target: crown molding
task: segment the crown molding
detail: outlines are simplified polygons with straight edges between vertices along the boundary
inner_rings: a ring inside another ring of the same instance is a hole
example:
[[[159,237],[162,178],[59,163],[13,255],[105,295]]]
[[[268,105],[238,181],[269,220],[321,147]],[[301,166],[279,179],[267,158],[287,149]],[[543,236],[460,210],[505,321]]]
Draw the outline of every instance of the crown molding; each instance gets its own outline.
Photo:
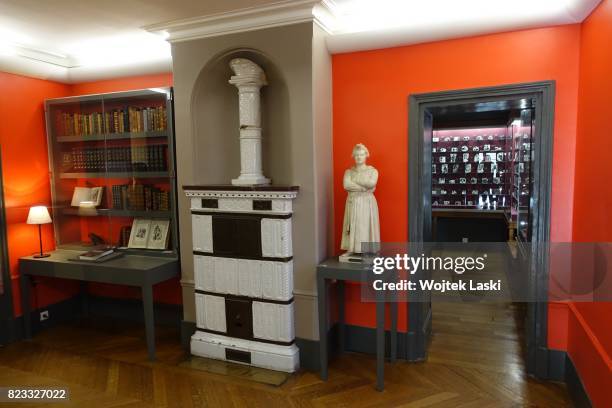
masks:
[[[232,11],[150,25],[143,27],[147,31],[155,33],[164,33],[168,35],[168,41],[172,43],[196,39],[257,30],[306,22],[313,22],[317,24],[329,33],[333,32],[336,10],[336,6],[333,0],[286,0],[256,7],[251,7]]]

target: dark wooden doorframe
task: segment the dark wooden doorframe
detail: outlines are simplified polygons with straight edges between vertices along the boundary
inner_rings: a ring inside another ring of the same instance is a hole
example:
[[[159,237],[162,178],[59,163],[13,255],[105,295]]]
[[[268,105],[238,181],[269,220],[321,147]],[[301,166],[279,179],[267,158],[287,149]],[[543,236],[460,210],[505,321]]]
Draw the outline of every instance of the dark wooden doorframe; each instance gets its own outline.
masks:
[[[2,166],[1,149],[0,152],[0,279],[3,284],[3,293],[0,294],[0,344],[5,344],[12,340],[14,333],[14,319],[11,280],[10,276],[6,230],[6,216],[4,200],[4,195],[2,171]]]
[[[409,95],[409,127],[408,131],[409,145],[409,227],[408,236],[410,242],[427,242],[431,236],[431,223],[424,222],[424,218],[431,215],[431,144],[423,139],[425,114],[428,109],[452,105],[521,98],[532,98],[535,102],[536,122],[534,144],[532,208],[533,216],[531,251],[533,255],[530,270],[529,280],[531,288],[539,301],[528,305],[526,337],[527,343],[527,372],[539,378],[549,378],[549,352],[547,341],[548,314],[547,310],[549,267],[548,251],[542,249],[541,243],[548,243],[550,239],[550,210],[552,175],[555,81],[543,81],[530,83],[512,84],[500,86],[415,94]],[[426,358],[427,345],[425,341],[427,334],[421,329],[428,323],[423,320],[425,304],[417,302],[409,305],[407,360],[418,361]]]

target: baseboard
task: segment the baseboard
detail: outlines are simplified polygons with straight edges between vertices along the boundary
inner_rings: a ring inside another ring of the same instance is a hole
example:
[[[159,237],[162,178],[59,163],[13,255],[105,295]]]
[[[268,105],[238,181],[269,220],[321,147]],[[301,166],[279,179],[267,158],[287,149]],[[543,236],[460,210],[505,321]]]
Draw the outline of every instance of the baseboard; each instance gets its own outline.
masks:
[[[349,325],[345,325],[345,343],[343,349],[347,352],[355,352],[376,355],[376,329],[358,326]],[[301,339],[297,338],[296,343],[300,349],[300,357],[301,367],[306,370],[312,371],[316,371],[320,370],[320,364],[319,341],[306,339]],[[339,352],[338,335],[338,325],[334,325],[330,329],[327,337],[330,362]],[[408,334],[403,332],[397,332],[397,343],[398,347],[397,354],[398,359],[402,360],[407,355],[408,339]],[[385,353],[387,358],[390,357],[390,332],[385,330]]]
[[[141,299],[131,299],[92,296],[88,296],[89,315],[138,322],[144,324],[144,314]],[[182,318],[182,305],[167,304],[161,303],[154,303],[154,316],[156,325],[172,326],[180,329]]]
[[[572,361],[568,354],[565,352],[565,372],[564,379],[571,397],[574,403],[577,408],[590,408],[593,406],[584,386]]]
[[[68,299],[36,309],[31,311],[29,316],[31,324],[32,336],[44,329],[56,326],[56,325],[70,321],[78,317],[81,312],[81,296],[75,296]],[[9,342],[19,341],[24,339],[24,315],[14,318],[8,325],[9,333]],[[40,322],[40,313],[43,311],[48,311],[49,318],[44,321]]]
[[[569,393],[576,407],[581,408],[592,407],[591,401],[571,359],[566,351],[552,349],[548,349],[548,371],[545,380],[565,382]]]
[[[181,323],[181,345],[183,349],[189,352],[190,350],[190,340],[192,336],[196,330],[196,323],[182,320]]]
[[[347,351],[357,352],[369,354],[376,354],[376,329],[358,326],[346,325],[345,343],[344,348]],[[398,359],[403,359],[407,355],[408,337],[407,333],[403,332],[397,332],[397,344],[398,348],[397,353]],[[385,331],[385,356],[390,358],[390,331]]]
[[[30,314],[32,333],[34,335],[43,329],[52,327],[62,323],[73,321],[83,316],[83,300],[80,294],[68,299],[33,310]],[[130,299],[88,296],[87,302],[88,314],[93,317],[106,317],[112,319],[132,321],[144,324],[144,315],[142,307],[142,301],[138,299]],[[168,325],[180,327],[182,315],[182,306],[156,303],[154,307],[155,323],[161,325]],[[0,329],[6,329],[6,344],[24,339],[24,317],[20,316],[12,320],[5,322],[0,322]],[[41,323],[40,319],[41,311],[48,311],[49,318]]]
[[[11,334],[13,331],[12,327],[14,324],[14,320],[10,319],[12,320],[0,320],[0,345],[5,345],[11,342]]]
[[[296,338],[296,344],[299,349],[300,357],[300,368],[307,371],[311,371],[316,372],[320,370],[320,362],[319,358],[320,354],[319,352],[320,348],[318,340],[304,339],[300,338]]]
[[[556,381],[565,381],[566,366],[567,352],[560,350],[548,349],[548,365],[547,380]]]

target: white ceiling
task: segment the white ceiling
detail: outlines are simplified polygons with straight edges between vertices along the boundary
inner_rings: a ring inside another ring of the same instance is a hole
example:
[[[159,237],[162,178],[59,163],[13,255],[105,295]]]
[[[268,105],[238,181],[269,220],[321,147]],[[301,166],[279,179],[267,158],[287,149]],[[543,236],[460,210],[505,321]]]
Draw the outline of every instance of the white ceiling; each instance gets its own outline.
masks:
[[[111,76],[167,71],[171,69],[170,47],[163,39],[142,29],[146,25],[166,21],[239,9],[273,2],[276,0],[0,0],[0,69],[66,82],[77,82]],[[40,62],[41,59],[52,63]]]
[[[25,0],[0,0],[0,70],[14,72],[66,82],[77,82],[115,76],[167,71],[171,69],[170,48],[163,35],[147,32],[143,27],[170,21],[174,22],[197,17],[274,4],[280,0]],[[341,52],[377,48],[516,29],[581,22],[601,0],[352,0],[335,0],[335,17],[328,43],[331,52]],[[309,3],[303,0],[291,0],[295,3]]]

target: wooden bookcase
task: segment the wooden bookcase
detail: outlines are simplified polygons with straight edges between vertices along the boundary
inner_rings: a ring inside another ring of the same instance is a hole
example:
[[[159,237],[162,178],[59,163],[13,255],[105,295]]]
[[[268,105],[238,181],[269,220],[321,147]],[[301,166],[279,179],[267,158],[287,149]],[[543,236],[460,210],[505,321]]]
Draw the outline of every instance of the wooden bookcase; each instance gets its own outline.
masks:
[[[106,242],[130,253],[177,256],[179,243],[177,226],[175,154],[172,88],[157,88],[141,90],[52,99],[45,101],[45,110],[52,198],[52,212],[56,247],[62,248],[86,249],[91,243],[90,234],[96,234]],[[133,249],[126,246],[127,229],[136,218],[170,221],[169,235],[166,249]],[[102,200],[96,207],[85,200],[73,206],[75,187],[102,187]]]

